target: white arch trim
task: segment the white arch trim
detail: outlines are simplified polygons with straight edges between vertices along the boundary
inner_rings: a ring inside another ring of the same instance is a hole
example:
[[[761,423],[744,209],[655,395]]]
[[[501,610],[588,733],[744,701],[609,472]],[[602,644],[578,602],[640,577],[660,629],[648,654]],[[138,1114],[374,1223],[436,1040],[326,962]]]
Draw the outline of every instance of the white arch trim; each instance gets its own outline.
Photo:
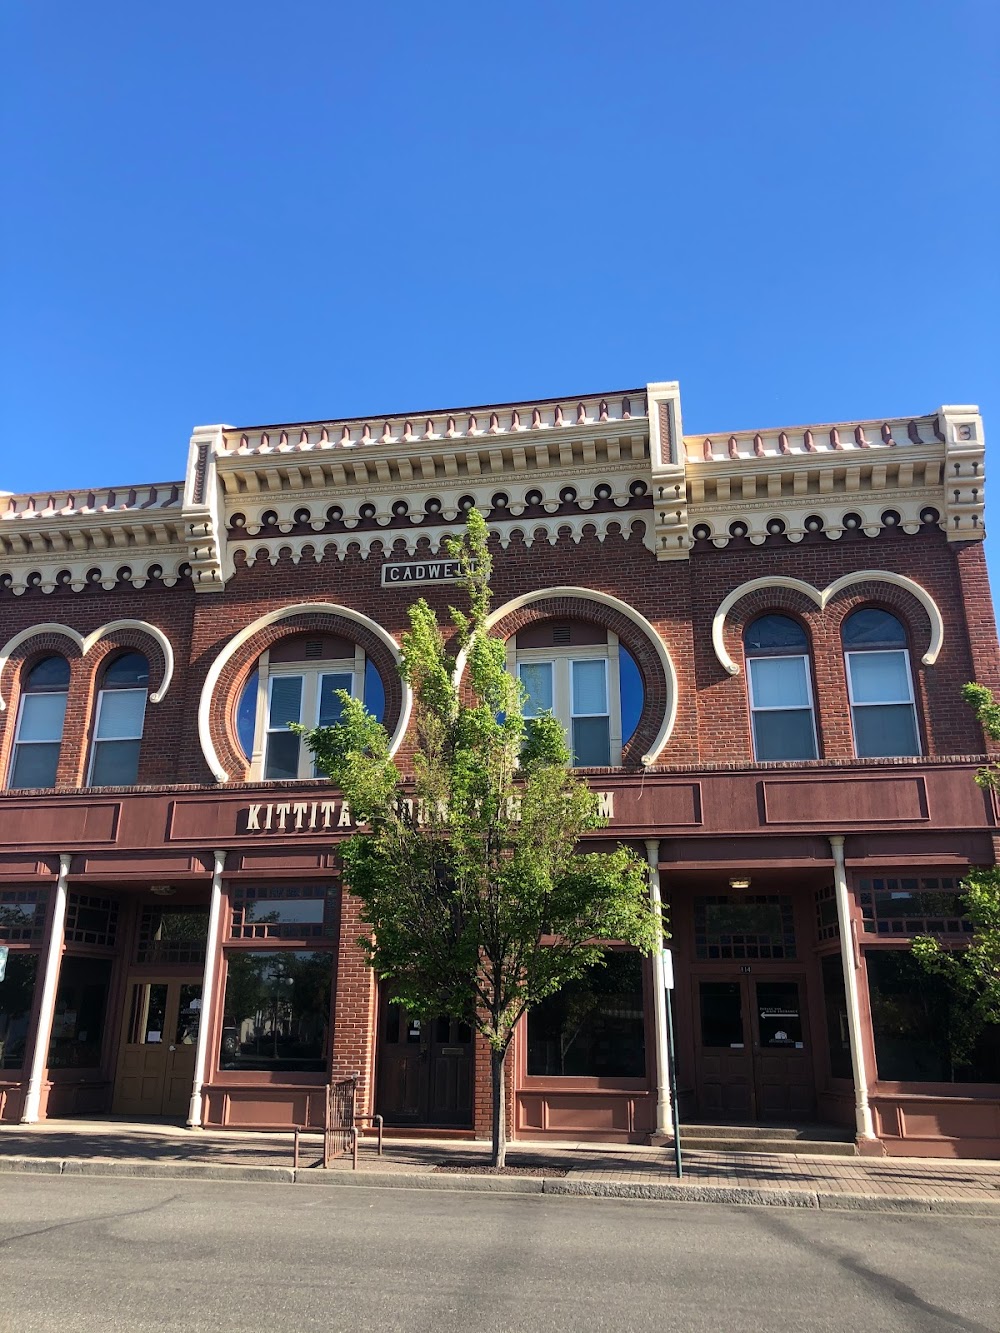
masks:
[[[653,646],[664,672],[668,689],[668,706],[659,730],[647,754],[642,755],[640,762],[644,767],[654,764],[668,741],[676,721],[677,703],[677,676],[667,645],[651,623],[631,606],[612,595],[584,587],[559,586],[535,590],[512,599],[490,613],[484,624],[487,631],[509,614],[535,602],[561,597],[572,597],[604,605],[622,614],[640,630]],[[457,659],[455,678],[459,682],[465,670],[467,654],[464,650]]]
[[[316,613],[340,616],[361,626],[373,633],[389,650],[397,666],[401,660],[399,646],[386,630],[364,614],[342,605],[322,602],[308,602],[290,605],[264,615],[237,632],[212,663],[201,692],[198,715],[199,738],[203,754],[217,781],[223,783],[229,781],[229,775],[223,767],[211,738],[210,727],[212,703],[221,673],[236,652],[257,632],[271,625],[298,615]],[[408,726],[412,705],[411,693],[405,682],[401,680],[403,695],[400,717],[390,740],[390,755],[395,755]]]
[[[100,639],[119,630],[129,628],[148,634],[157,642],[164,656],[164,674],[158,690],[149,695],[149,703],[156,704],[163,699],[171,682],[174,668],[174,655],[171,643],[163,631],[148,622],[132,619],[122,619],[107,623],[85,637],[71,627],[53,622],[39,624],[16,633],[0,650],[0,682],[11,655],[20,645],[39,635],[48,633],[57,634],[70,639],[85,656]],[[0,691],[0,711],[6,710],[6,703]]]
[[[842,576],[821,591],[805,581],[785,576],[766,576],[748,581],[730,592],[720,605],[713,620],[712,639],[716,658],[730,675],[738,675],[741,669],[726,650],[724,639],[725,622],[734,605],[743,597],[752,592],[765,589],[785,588],[803,594],[824,611],[833,598],[844,589],[858,583],[872,581],[884,583],[898,587],[912,594],[928,614],[931,629],[929,645],[921,660],[924,665],[934,665],[942,648],[944,635],[943,619],[937,603],[921,585],[903,575],[881,570],[863,570]]]

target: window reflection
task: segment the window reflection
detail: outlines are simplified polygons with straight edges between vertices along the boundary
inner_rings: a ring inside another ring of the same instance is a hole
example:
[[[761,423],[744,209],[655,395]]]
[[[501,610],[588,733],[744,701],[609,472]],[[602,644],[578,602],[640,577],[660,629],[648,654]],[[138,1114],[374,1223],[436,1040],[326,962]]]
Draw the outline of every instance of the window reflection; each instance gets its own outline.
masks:
[[[223,1026],[220,1048],[220,1067],[224,1070],[321,1072],[326,1071],[333,958],[331,954],[314,952],[233,950],[228,954]]]
[[[645,1071],[642,960],[637,952],[607,952],[605,964],[592,967],[583,977],[571,982],[530,1011],[528,1018],[528,1075],[643,1078]]]
[[[0,983],[0,1069],[20,1069],[23,1065],[28,1027],[38,966],[38,954],[26,952],[11,952],[7,959],[3,979]]]

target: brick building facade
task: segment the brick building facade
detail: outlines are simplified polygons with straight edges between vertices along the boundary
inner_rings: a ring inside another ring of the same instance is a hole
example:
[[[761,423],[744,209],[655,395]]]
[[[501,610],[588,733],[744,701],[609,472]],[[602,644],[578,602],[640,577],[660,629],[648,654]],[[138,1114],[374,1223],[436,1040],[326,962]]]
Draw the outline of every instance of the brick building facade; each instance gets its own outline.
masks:
[[[509,1114],[514,1135],[642,1139],[681,1120],[828,1123],[852,1127],[862,1152],[1000,1156],[1000,1034],[988,1031],[971,1054],[954,1045],[947,994],[914,975],[908,940],[927,929],[959,948],[968,931],[955,892],[969,865],[994,865],[1000,844],[996,800],[973,783],[987,745],[959,692],[968,679],[1000,687],[996,634],[983,555],[983,433],[975,407],[945,407],[924,417],[685,437],[676,383],[616,394],[359,420],[194,431],[184,482],[0,499],[0,959],[0,1120],[112,1113],[176,1117],[208,1127],[318,1124],[329,1078],[360,1073],[363,1107],[402,1127],[489,1132],[488,1060],[459,1020],[417,1023],[391,1003],[362,961],[358,904],[340,884],[336,842],[355,827],[340,795],[314,776],[285,722],[331,719],[334,688],[347,687],[382,717],[405,770],[411,704],[395,670],[408,604],[422,594],[442,613],[456,594],[441,547],[472,503],[487,515],[496,551],[493,624],[535,707],[553,706],[610,819],[600,838],[624,840],[646,855],[671,921],[680,1105],[668,1097],[660,1033],[659,963],[610,946],[606,968],[528,1016],[514,1041]]]

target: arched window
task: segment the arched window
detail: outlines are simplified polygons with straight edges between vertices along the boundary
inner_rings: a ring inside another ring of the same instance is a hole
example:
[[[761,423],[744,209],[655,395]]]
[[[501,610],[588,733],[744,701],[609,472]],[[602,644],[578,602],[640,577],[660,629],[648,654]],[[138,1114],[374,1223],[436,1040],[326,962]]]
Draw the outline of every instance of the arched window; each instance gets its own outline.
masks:
[[[894,616],[878,608],[862,608],[848,616],[841,628],[851,709],[855,754],[859,757],[891,757],[918,756],[920,752],[911,668],[905,630]]]
[[[296,722],[311,727],[333,725],[340,717],[339,689],[363,699],[369,711],[381,722],[385,704],[384,686],[376,668],[358,645],[334,635],[297,635],[276,644],[262,655],[240,693],[234,720],[237,737],[246,757],[251,761],[250,777],[268,780],[308,779],[318,776],[311,754],[287,724]]]
[[[41,659],[29,672],[24,682],[19,709],[9,787],[16,789],[54,787],[60,750],[70,677],[69,662],[63,656],[54,655]]]
[[[140,749],[149,678],[149,664],[144,655],[129,651],[114,658],[105,669],[97,702],[88,785],[94,786],[117,785],[132,785],[137,781]]]
[[[757,762],[807,760],[818,758],[807,634],[802,626],[789,616],[768,613],[753,621],[744,632],[744,650],[746,659],[754,754]]]
[[[582,621],[544,621],[519,632],[508,644],[509,666],[516,671],[526,693],[524,716],[528,719],[548,710],[563,723],[575,767],[619,765],[623,748],[637,728],[644,704],[643,680],[633,656],[619,644],[617,636],[602,627]]]

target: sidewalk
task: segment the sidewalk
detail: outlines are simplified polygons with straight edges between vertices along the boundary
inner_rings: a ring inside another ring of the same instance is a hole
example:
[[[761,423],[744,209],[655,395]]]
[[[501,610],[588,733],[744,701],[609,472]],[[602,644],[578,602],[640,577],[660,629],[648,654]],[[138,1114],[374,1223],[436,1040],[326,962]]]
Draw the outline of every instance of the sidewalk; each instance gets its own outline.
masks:
[[[881,1159],[684,1151],[684,1180],[676,1181],[672,1149],[571,1142],[517,1142],[508,1149],[508,1165],[518,1173],[501,1176],[487,1174],[489,1144],[471,1141],[387,1138],[381,1159],[371,1138],[362,1142],[358,1172],[352,1171],[350,1157],[338,1158],[326,1172],[320,1165],[321,1142],[318,1134],[302,1134],[299,1170],[293,1168],[293,1135],[220,1131],[191,1131],[174,1126],[123,1122],[49,1121],[37,1126],[0,1126],[0,1171],[74,1175],[87,1174],[333,1185],[583,1195],[874,1211],[955,1213],[1000,1216],[1000,1163],[925,1159]]]

